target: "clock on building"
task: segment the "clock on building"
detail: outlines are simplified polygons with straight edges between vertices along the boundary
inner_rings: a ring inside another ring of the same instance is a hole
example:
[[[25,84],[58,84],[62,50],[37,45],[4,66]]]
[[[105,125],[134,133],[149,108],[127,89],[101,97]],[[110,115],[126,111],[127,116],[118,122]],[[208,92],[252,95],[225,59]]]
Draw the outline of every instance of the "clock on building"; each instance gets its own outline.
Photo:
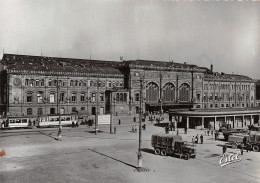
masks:
[[[139,73],[137,72],[134,74],[137,76],[139,76]]]
[[[14,86],[20,86],[21,82],[22,81],[18,78],[15,78],[13,82]]]

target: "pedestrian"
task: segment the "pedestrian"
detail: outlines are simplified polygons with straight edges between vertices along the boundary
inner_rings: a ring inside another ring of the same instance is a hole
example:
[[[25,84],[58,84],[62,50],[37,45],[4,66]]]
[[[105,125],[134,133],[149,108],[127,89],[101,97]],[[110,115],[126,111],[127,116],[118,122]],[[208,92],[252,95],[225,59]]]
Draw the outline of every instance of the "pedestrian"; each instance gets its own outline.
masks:
[[[209,130],[207,130],[207,134],[209,137]]]
[[[136,122],[136,117],[134,115],[133,121]]]
[[[121,123],[121,121],[120,116],[118,120],[119,126]]]
[[[169,133],[169,129],[167,125],[165,128],[165,133],[168,134]]]
[[[74,128],[75,124],[73,120],[72,124],[72,128]]]
[[[184,131],[186,135],[187,133],[187,127],[184,127]]]
[[[198,133],[195,138],[195,144],[198,144]]]
[[[203,138],[202,133],[200,137],[201,144],[203,144]]]
[[[213,137],[213,130],[211,130],[211,134]]]
[[[225,154],[227,149],[226,145],[224,145],[222,149],[223,151],[223,156]]]
[[[244,145],[242,143],[241,147],[240,152],[241,150],[241,155],[243,155],[243,153]]]
[[[215,142],[217,139],[217,132],[215,132]]]
[[[116,125],[114,128],[114,134],[116,134]]]
[[[144,124],[143,126],[142,124],[142,129],[145,130],[146,128],[146,124]]]
[[[76,127],[79,127],[79,124],[77,120],[76,125]]]
[[[195,143],[195,139],[193,135],[192,140],[192,145],[195,146],[196,146]]]

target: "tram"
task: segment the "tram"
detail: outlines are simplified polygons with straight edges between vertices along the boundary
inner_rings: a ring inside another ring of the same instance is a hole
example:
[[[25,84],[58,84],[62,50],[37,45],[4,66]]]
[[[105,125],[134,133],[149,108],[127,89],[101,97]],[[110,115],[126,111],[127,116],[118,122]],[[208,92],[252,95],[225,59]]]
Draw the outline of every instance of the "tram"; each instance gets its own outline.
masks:
[[[3,121],[1,125],[1,128],[26,128],[30,126],[29,123],[30,122],[29,118],[25,117],[9,117],[4,119],[3,120]]]
[[[54,115],[56,116],[41,116],[37,118],[38,124],[39,127],[54,126],[58,126],[59,124],[59,115]],[[72,124],[72,122],[76,123],[78,119],[78,116],[76,115],[61,115],[60,117],[61,125],[64,126],[68,126]]]

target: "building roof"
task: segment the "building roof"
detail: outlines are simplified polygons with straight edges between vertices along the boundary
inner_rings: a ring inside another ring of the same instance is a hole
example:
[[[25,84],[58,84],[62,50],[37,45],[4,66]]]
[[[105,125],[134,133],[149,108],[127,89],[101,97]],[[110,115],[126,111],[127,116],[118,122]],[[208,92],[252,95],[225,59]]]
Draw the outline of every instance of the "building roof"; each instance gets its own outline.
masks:
[[[260,109],[259,107],[256,107],[252,108],[234,108],[216,109],[209,109],[183,110],[173,110],[175,109],[169,110],[169,114],[182,116],[201,117],[221,116],[225,116],[242,115],[251,115],[260,114]]]
[[[104,61],[96,60],[82,59],[66,58],[56,57],[34,56],[28,55],[6,54],[5,53],[1,62],[4,66],[5,65],[7,70],[18,71],[30,71],[61,73],[83,73],[94,74],[113,75],[117,75],[123,77],[123,76],[117,68],[121,62],[111,61]]]
[[[232,74],[226,74],[222,72],[222,73],[215,72],[215,73],[210,74],[206,74],[204,78],[204,79],[209,80],[253,80],[253,79],[247,76]]]
[[[127,61],[123,61],[123,63],[122,65],[128,66],[132,68],[136,68],[157,69],[176,70],[190,70],[204,72],[210,72],[210,70],[208,68],[204,67],[198,67],[197,65],[191,64],[187,64],[186,62],[182,63],[173,62],[173,61],[168,62],[162,61],[141,60],[140,60],[131,60]]]

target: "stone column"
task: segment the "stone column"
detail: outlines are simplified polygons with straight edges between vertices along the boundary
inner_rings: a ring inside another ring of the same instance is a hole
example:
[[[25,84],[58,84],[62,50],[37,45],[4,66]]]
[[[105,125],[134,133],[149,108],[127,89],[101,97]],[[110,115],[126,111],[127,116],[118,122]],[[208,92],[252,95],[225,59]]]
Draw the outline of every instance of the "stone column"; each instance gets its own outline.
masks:
[[[189,117],[187,117],[187,125],[186,123],[187,127],[186,125],[187,129],[189,129]]]
[[[216,128],[216,115],[214,118],[214,131]]]
[[[233,129],[235,125],[235,117],[234,115],[233,122]]]
[[[202,117],[202,128],[204,128],[204,117]]]

